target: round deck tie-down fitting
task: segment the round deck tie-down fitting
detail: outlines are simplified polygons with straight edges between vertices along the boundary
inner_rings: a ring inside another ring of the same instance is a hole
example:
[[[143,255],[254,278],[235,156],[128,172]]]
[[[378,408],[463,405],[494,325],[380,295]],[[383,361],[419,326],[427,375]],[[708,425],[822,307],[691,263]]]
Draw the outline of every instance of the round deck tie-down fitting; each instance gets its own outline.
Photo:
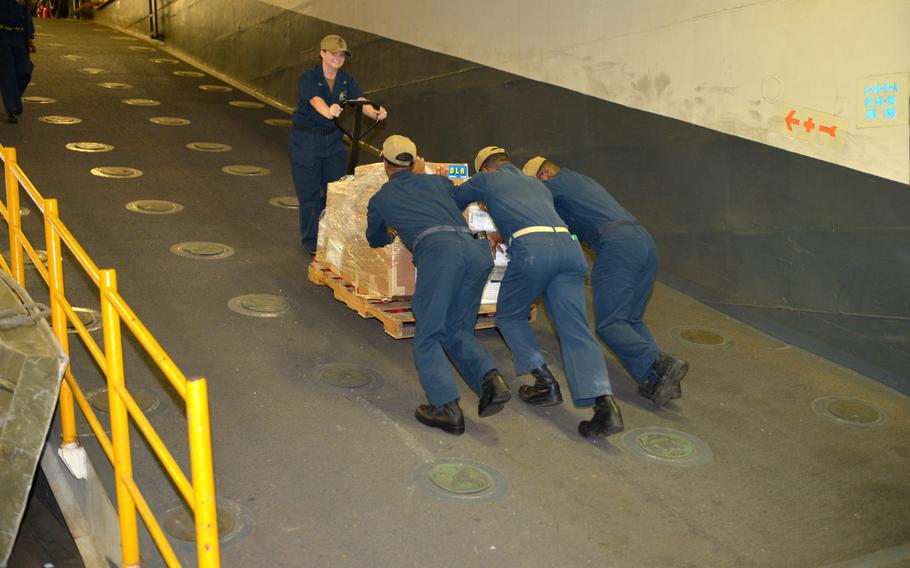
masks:
[[[143,106],[147,107],[152,106],[158,106],[161,104],[158,100],[143,98],[130,98],[126,99],[123,99],[122,102],[128,105],[135,106]]]
[[[39,118],[40,121],[50,124],[61,125],[69,125],[81,123],[82,121],[80,118],[68,116],[54,115],[50,115],[48,116],[44,116]]]
[[[271,173],[268,169],[252,165],[229,165],[222,168],[222,171],[228,174],[232,175],[248,177],[256,177],[269,175]]]
[[[830,396],[817,399],[812,403],[813,410],[819,415],[845,425],[863,428],[875,428],[883,426],[888,422],[890,417],[887,413],[868,402],[854,398],[842,396]]]
[[[98,153],[111,151],[115,148],[111,145],[97,142],[75,142],[71,143],[67,143],[65,147],[72,151],[87,153]]]
[[[188,119],[177,117],[172,117],[162,116],[160,117],[152,117],[148,120],[155,124],[170,126],[183,126],[188,125],[192,122]]]
[[[144,173],[140,170],[135,168],[118,166],[103,166],[101,167],[92,168],[91,173],[98,177],[120,179],[128,179],[140,177]]]
[[[218,526],[218,540],[222,545],[227,546],[239,539],[248,535],[252,532],[255,525],[253,515],[248,511],[236,503],[220,496],[216,496],[216,518]],[[185,503],[181,502],[165,508],[164,513],[159,516],[162,528],[167,535],[173,539],[178,546],[196,547],[195,519],[192,512]]]
[[[187,148],[195,151],[212,152],[226,152],[232,149],[230,145],[214,142],[191,142],[186,145]]]
[[[291,209],[299,209],[299,199],[295,196],[278,196],[270,199],[269,202],[271,205],[282,208]]]
[[[713,460],[713,453],[706,443],[693,435],[673,429],[657,427],[633,429],[623,436],[623,444],[637,455],[655,463],[678,466],[692,466],[705,464]]]
[[[234,249],[227,245],[215,242],[201,241],[190,241],[176,244],[170,247],[171,252],[179,256],[196,259],[211,260],[221,259],[229,257],[234,254]]]
[[[676,339],[695,346],[706,349],[725,349],[733,346],[734,342],[726,338],[718,332],[711,329],[698,326],[677,326],[670,330],[671,336]]]
[[[284,315],[292,309],[292,302],[287,298],[280,296],[268,294],[246,294],[230,299],[227,306],[234,312],[249,316],[265,318],[272,318]]]
[[[252,101],[237,100],[235,101],[229,101],[229,105],[237,108],[254,109],[262,108],[265,106],[263,103]]]
[[[160,215],[177,213],[183,210],[183,206],[175,202],[163,200],[138,200],[127,203],[125,207],[129,210],[134,212],[146,214]]]
[[[74,307],[73,309],[80,321],[86,328],[87,331],[91,332],[100,329],[102,325],[102,316],[100,312],[90,308]],[[76,327],[67,319],[67,329],[68,333],[77,333]]]
[[[488,465],[475,461],[463,459],[446,459],[424,464],[415,472],[415,482],[433,496],[465,502],[486,502],[502,498],[508,493],[509,483],[503,475]]]
[[[138,407],[145,413],[151,412],[158,408],[160,404],[160,400],[149,391],[142,388],[131,387],[128,390]],[[110,413],[110,402],[107,388],[101,388],[87,394],[87,398],[92,406],[97,410],[106,413]]]

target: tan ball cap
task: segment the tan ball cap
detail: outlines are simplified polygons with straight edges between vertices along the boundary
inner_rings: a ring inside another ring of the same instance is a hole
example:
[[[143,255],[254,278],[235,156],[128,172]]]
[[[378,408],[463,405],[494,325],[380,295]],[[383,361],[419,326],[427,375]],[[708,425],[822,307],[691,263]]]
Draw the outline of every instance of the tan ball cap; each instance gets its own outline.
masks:
[[[407,137],[399,135],[391,135],[384,141],[382,149],[382,157],[391,163],[400,166],[408,166],[412,165],[417,154],[416,144]],[[402,154],[410,154],[410,160],[404,161],[397,158]]]
[[[536,177],[538,172],[543,164],[547,159],[541,156],[536,156],[526,162],[521,171],[527,176]]]
[[[337,35],[328,35],[321,40],[320,49],[333,53],[337,53],[341,52],[345,53],[346,57],[351,57],[352,55],[348,49],[345,40],[341,37]]]
[[[503,153],[508,154],[507,150],[501,147],[495,146],[489,146],[480,150],[476,155],[474,164],[476,173],[479,173],[483,162],[492,155]]]

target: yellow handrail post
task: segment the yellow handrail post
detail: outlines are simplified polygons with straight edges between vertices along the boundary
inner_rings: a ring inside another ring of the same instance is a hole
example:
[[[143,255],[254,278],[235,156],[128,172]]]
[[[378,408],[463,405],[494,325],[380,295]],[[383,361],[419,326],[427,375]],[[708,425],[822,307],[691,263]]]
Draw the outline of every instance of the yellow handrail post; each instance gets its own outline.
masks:
[[[218,539],[217,514],[212,457],[210,422],[208,408],[208,400],[206,379],[199,377],[190,377],[187,382],[187,393],[186,402],[192,481],[195,504],[195,514],[198,566],[202,568],[217,568],[221,565]]]
[[[126,480],[132,480],[132,469],[129,433],[129,418],[125,403],[119,396],[117,386],[125,387],[123,364],[120,316],[108,297],[117,294],[116,272],[111,269],[101,270],[100,301],[103,323],[103,330],[110,410],[111,434],[114,457],[114,465],[123,557],[123,568],[138,568],[140,564],[137,525],[136,504],[127,486]]]
[[[52,316],[52,325],[54,333],[65,352],[69,354],[67,323],[67,316],[60,300],[64,295],[61,240],[51,221],[51,217],[58,218],[58,204],[56,199],[46,199],[44,219],[48,269],[48,285],[50,293],[50,304]],[[62,381],[59,400],[62,434],[62,444],[66,446],[77,442],[74,401],[72,390],[66,381]]]
[[[20,285],[25,286],[24,262],[22,246],[19,239],[19,232],[21,228],[21,217],[18,180],[13,171],[13,167],[16,163],[16,149],[12,147],[6,147],[4,166],[6,190],[10,248],[10,267],[14,278]]]

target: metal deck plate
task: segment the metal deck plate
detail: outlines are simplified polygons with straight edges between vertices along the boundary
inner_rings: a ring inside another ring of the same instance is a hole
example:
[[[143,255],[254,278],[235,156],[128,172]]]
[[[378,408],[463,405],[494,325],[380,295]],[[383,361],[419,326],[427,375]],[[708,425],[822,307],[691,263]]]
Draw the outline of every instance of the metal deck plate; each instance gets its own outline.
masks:
[[[143,175],[142,171],[136,168],[116,166],[104,166],[90,169],[92,175],[106,178],[127,179],[139,177]]]
[[[100,329],[102,325],[102,316],[100,312],[90,308],[74,307],[73,310],[79,318],[81,322],[89,332],[95,331]],[[77,333],[76,329],[68,320],[67,325],[67,329],[68,333]]]
[[[240,314],[254,317],[269,318],[279,317],[284,315],[291,310],[292,304],[290,300],[281,296],[266,294],[247,294],[235,297],[228,301],[228,307],[233,311]]]
[[[127,203],[125,207],[129,210],[138,213],[158,215],[171,214],[177,213],[183,210],[183,206],[174,202],[163,200],[138,200]]]
[[[681,466],[689,466],[702,465],[709,462],[713,459],[713,453],[707,444],[693,435],[673,429],[657,427],[633,429],[623,436],[623,444],[637,455],[654,462],[668,465]]]
[[[158,408],[160,404],[160,400],[149,391],[140,387],[130,387],[129,392],[140,409],[145,413],[151,412]],[[110,414],[110,400],[107,388],[102,388],[90,392],[85,396],[96,410]]]
[[[696,326],[679,326],[671,329],[671,335],[676,339],[701,348],[710,349],[725,349],[731,347],[735,342],[726,338],[718,332],[712,329]]]
[[[130,98],[128,99],[123,99],[122,102],[128,105],[137,106],[160,106],[161,102],[153,99],[139,98]]]
[[[234,254],[234,250],[230,246],[219,243],[203,241],[190,241],[176,244],[170,247],[171,252],[180,256],[196,259],[211,260],[221,259],[229,257]]]
[[[95,142],[75,142],[66,144],[67,149],[78,152],[93,153],[108,152],[115,148],[111,145]]]
[[[501,498],[508,493],[509,483],[503,475],[488,465],[475,461],[463,459],[447,459],[425,464],[416,470],[415,479],[417,484],[434,496],[438,497],[466,502],[485,502]]]
[[[219,542],[225,547],[252,533],[255,524],[253,515],[247,510],[236,503],[220,496],[216,496],[217,507],[216,512],[218,527]],[[181,502],[168,506],[162,514],[155,514],[161,522],[162,528],[167,535],[176,541],[177,546],[195,546],[195,519],[185,503]]]
[[[186,145],[186,147],[192,150],[208,152],[224,152],[229,151],[233,148],[226,144],[211,142],[193,142]]]
[[[855,398],[840,396],[829,396],[816,399],[812,404],[813,410],[819,415],[845,425],[862,428],[876,428],[884,426],[891,418],[888,414],[870,403]]]
[[[148,120],[155,124],[171,126],[181,126],[188,125],[192,122],[188,119],[177,117],[169,117],[164,116],[160,117],[153,117]]]
[[[61,125],[68,125],[81,123],[82,121],[80,118],[67,116],[55,115],[51,115],[45,116],[39,118],[40,121],[50,124]]]
[[[299,199],[295,196],[277,196],[279,197],[274,197],[269,200],[270,204],[277,207],[291,209],[299,209]]]
[[[235,101],[229,101],[229,105],[234,107],[243,108],[254,109],[263,108],[265,105],[262,103],[254,101],[247,101],[237,100]]]
[[[223,167],[222,171],[231,175],[251,177],[264,176],[268,175],[271,173],[268,169],[252,165],[229,165]]]

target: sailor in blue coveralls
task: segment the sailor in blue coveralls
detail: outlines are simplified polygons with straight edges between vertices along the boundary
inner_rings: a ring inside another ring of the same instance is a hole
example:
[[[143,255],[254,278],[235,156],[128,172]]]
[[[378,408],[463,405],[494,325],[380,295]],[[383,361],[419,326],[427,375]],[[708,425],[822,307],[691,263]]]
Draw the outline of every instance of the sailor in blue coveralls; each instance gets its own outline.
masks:
[[[336,35],[329,35],[322,39],[320,46],[321,63],[303,73],[298,80],[298,101],[293,117],[293,125],[289,132],[289,151],[292,168],[292,174],[299,203],[301,239],[304,249],[312,255],[316,251],[319,218],[326,205],[326,185],[341,178],[346,173],[346,154],[341,132],[334,121],[342,112],[341,103],[350,100],[364,100],[363,94],[354,77],[340,69],[351,54],[344,39]],[[388,116],[385,109],[364,105],[361,112],[375,120],[383,120]]]
[[[456,435],[464,433],[464,420],[449,358],[479,398],[478,414],[483,418],[499,412],[511,396],[507,385],[490,357],[474,336],[474,328],[484,286],[493,267],[492,257],[486,242],[475,239],[452,199],[453,183],[444,177],[413,172],[413,167],[417,154],[416,145],[406,137],[394,135],[384,141],[382,155],[389,180],[369,200],[366,236],[370,246],[376,248],[388,245],[393,239],[391,228],[412,252],[417,275],[412,307],[416,322],[414,342],[415,364],[429,404],[417,406],[415,417],[422,423]]]
[[[33,68],[29,53],[35,53],[34,36],[34,28],[30,9],[26,0],[0,0],[0,92],[7,115],[7,122],[16,124],[23,111],[22,96],[30,81]]]
[[[543,157],[537,156],[526,163],[522,172],[541,181],[552,193],[557,212],[573,233],[590,246],[597,255],[591,276],[597,334],[619,359],[639,385],[639,393],[659,407],[682,395],[680,384],[688,369],[687,363],[661,351],[643,319],[646,304],[654,285],[656,273],[656,245],[647,230],[598,183],[589,177],[559,166]]]
[[[526,403],[540,406],[559,404],[562,400],[559,384],[548,368],[535,340],[528,319],[530,307],[541,296],[558,335],[564,368],[575,404],[582,406],[594,404],[594,418],[579,424],[579,433],[586,437],[615,434],[623,429],[621,412],[614,399],[603,351],[589,328],[586,315],[585,282],[588,267],[580,246],[554,208],[552,195],[539,180],[526,177],[511,161],[506,149],[491,146],[481,150],[475,160],[476,175],[457,188],[454,195],[456,203],[462,209],[472,202],[483,202],[497,227],[502,240],[508,244],[509,264],[501,285],[497,305],[497,325],[512,353],[516,374],[532,373],[535,384],[520,386],[519,395]]]

